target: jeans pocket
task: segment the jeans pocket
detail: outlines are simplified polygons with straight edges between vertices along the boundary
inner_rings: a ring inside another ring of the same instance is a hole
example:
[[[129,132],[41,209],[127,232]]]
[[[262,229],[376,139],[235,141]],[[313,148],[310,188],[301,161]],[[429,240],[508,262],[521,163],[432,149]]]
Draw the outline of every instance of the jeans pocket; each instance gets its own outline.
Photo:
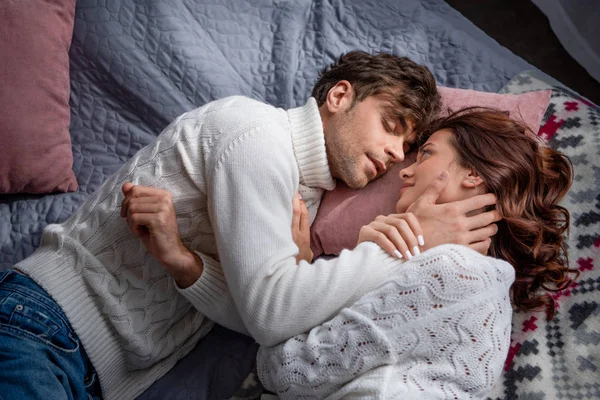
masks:
[[[91,373],[86,376],[84,380],[84,385],[87,391],[89,389],[95,384],[96,380],[96,373],[95,371],[91,371]]]
[[[98,380],[96,371],[93,368],[89,362],[90,369],[87,372],[84,381],[85,390],[89,399],[93,400],[102,398],[100,385]]]
[[[10,327],[26,333],[45,343],[64,351],[71,352],[77,350],[79,346],[78,341],[70,334],[70,330],[62,319],[45,306],[31,299],[13,295],[3,302],[2,307],[4,312],[8,311],[10,316],[8,323]]]

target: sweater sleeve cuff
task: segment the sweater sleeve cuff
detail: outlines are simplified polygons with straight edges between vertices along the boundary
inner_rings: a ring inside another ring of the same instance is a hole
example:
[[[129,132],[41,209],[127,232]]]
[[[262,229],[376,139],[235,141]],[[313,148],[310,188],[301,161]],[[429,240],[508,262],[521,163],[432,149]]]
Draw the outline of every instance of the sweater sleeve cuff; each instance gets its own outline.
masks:
[[[213,309],[217,306],[222,303],[223,297],[227,295],[228,288],[221,268],[219,262],[210,257],[199,252],[195,252],[201,259],[203,263],[203,272],[199,279],[193,284],[186,288],[177,288],[177,290],[191,302],[200,312],[207,313],[207,310]]]

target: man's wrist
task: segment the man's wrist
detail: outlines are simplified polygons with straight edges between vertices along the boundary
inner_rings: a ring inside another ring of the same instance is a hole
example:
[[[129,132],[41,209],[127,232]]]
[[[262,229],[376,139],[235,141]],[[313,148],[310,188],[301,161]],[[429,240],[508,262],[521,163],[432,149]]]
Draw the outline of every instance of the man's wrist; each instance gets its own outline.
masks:
[[[204,267],[201,258],[195,253],[186,248],[185,248],[181,256],[176,265],[170,265],[167,269],[174,279],[179,287],[184,289],[194,284],[199,279],[203,272]]]

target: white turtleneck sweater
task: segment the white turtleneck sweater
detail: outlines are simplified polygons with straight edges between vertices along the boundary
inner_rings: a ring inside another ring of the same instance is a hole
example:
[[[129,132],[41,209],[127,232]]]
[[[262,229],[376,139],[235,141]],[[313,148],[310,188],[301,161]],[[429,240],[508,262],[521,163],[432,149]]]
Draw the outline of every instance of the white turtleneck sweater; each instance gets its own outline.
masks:
[[[333,189],[334,185],[327,162],[323,129],[316,101],[311,98],[304,106],[286,111],[244,97],[231,97],[211,103],[181,116],[163,131],[154,143],[141,150],[95,192],[65,223],[48,226],[44,231],[40,246],[34,254],[17,265],[49,293],[63,309],[97,371],[104,396],[107,400],[134,398],[164,374],[209,331],[215,321],[225,326],[252,335],[261,345],[274,345],[324,322],[371,290],[379,286],[396,266],[375,246],[363,246],[348,256],[329,261],[295,264],[298,250],[291,236],[292,198],[299,188],[313,218],[324,190]],[[166,189],[172,194],[182,242],[202,257],[205,272],[193,286],[182,290],[129,230],[124,219],[120,217],[121,185],[126,182]],[[365,269],[370,263],[378,267]]]

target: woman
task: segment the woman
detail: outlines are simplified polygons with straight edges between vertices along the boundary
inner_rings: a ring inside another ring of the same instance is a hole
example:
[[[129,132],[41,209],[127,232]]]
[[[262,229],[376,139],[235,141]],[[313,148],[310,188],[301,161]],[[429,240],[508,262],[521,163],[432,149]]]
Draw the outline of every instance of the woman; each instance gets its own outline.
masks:
[[[365,398],[481,398],[493,387],[501,372],[510,341],[512,307],[524,311],[544,309],[549,320],[554,316],[554,303],[549,294],[539,292],[562,290],[570,284],[569,274],[577,272],[569,268],[563,235],[569,227],[569,212],[558,204],[570,187],[573,173],[570,161],[563,155],[545,146],[522,124],[511,120],[502,112],[486,109],[466,109],[436,121],[422,139],[416,162],[400,172],[404,182],[397,205],[397,214],[381,218],[362,228],[359,237],[359,246],[378,244],[405,265],[379,289],[367,295],[326,323],[273,348],[261,348],[258,358],[259,377],[267,389],[275,391],[283,398],[340,398],[350,396]],[[498,200],[496,208],[503,218],[489,248],[489,258],[462,246],[440,246],[420,254],[425,248],[417,221],[410,212],[410,206],[440,175],[448,182],[437,203],[461,200],[486,192],[494,193]]]

